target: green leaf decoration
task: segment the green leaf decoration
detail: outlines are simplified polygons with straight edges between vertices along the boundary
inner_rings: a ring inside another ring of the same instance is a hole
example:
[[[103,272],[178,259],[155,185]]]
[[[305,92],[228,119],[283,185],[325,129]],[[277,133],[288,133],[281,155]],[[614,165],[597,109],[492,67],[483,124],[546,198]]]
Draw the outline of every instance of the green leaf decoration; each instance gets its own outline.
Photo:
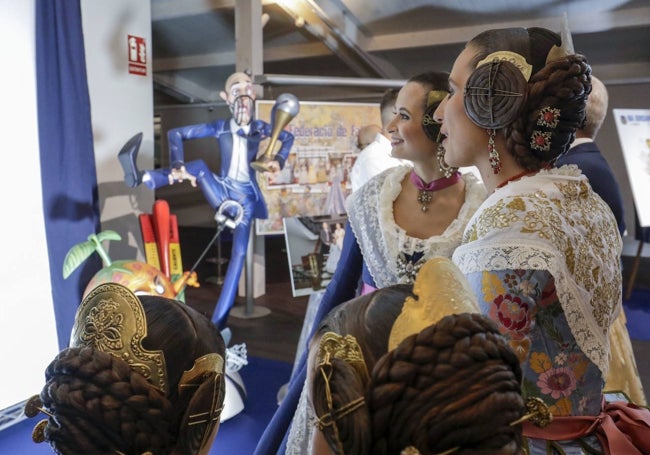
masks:
[[[91,255],[96,252],[101,256],[105,266],[111,265],[111,261],[104,249],[101,243],[105,240],[121,240],[121,236],[116,232],[112,230],[107,230],[99,233],[89,235],[87,241],[74,245],[68,252],[64,260],[63,267],[63,278],[65,279],[85,261]]]

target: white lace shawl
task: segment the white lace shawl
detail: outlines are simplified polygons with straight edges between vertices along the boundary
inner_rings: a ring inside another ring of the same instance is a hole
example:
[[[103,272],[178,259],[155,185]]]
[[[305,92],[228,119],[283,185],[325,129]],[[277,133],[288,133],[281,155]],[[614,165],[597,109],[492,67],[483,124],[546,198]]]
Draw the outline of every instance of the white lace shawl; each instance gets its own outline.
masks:
[[[470,173],[463,175],[466,186],[465,201],[459,212],[458,217],[450,224],[442,235],[421,239],[408,236],[405,230],[397,225],[394,218],[393,203],[401,191],[401,184],[406,175],[412,168],[408,166],[398,166],[385,171],[374,178],[347,199],[346,206],[349,222],[362,252],[366,264],[377,288],[385,287],[391,285],[410,282],[410,276],[400,269],[398,258],[401,252],[410,255],[421,251],[425,255],[417,263],[422,264],[432,257],[437,256],[451,257],[454,250],[461,242],[463,232],[472,215],[486,197],[484,186]]]
[[[455,252],[452,259],[464,273],[513,269],[548,270],[554,278],[556,290],[570,328],[580,348],[599,368],[603,375],[607,374],[609,363],[608,329],[621,308],[622,290],[620,263],[622,243],[613,214],[606,204],[591,188],[586,178],[575,165],[567,165],[512,182],[490,195],[472,218],[465,231],[462,244]]]

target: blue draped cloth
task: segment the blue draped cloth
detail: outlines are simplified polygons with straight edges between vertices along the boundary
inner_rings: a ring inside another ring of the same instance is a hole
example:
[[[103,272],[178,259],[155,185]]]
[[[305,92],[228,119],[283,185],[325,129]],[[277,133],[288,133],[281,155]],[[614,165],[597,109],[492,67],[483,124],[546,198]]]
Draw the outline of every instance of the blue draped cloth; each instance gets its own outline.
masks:
[[[62,274],[64,257],[72,246],[86,240],[88,235],[100,231],[99,211],[89,96],[88,92],[80,0],[36,0],[35,9],[37,93],[42,193],[53,302],[60,350],[67,347],[75,316],[84,289],[91,276],[101,267],[101,258],[93,256],[64,281]]]

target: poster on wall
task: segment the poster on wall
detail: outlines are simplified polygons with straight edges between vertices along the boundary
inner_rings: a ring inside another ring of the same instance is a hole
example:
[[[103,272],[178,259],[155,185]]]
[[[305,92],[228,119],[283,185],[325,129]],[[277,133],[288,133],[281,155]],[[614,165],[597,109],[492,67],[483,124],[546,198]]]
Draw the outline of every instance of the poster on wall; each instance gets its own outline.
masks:
[[[258,180],[269,210],[269,216],[266,220],[256,219],[256,235],[283,234],[283,217],[338,215],[345,214],[344,201],[351,192],[349,173],[359,151],[356,146],[358,132],[361,127],[369,123],[381,124],[379,105],[375,103],[361,103],[307,102],[301,101],[299,113],[285,129],[295,135],[294,143],[284,167],[279,173],[266,176],[258,174]],[[258,118],[269,121],[274,100],[257,101]],[[266,149],[266,143],[262,142],[260,146],[261,153]]]
[[[638,217],[641,227],[650,227],[650,205],[647,201],[647,196],[650,192],[650,109],[613,109],[614,117],[628,175]]]
[[[326,216],[283,217],[284,232],[288,257],[293,297],[305,296],[324,289],[331,280],[339,260],[341,253],[347,220],[345,216]]]

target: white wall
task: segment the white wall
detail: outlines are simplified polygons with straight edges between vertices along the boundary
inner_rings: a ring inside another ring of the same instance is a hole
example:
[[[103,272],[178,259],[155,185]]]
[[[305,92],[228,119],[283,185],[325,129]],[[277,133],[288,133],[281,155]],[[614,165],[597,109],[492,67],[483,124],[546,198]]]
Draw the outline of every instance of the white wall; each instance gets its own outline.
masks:
[[[40,391],[43,385],[45,368],[58,351],[58,345],[52,298],[43,213],[37,118],[37,100],[35,72],[34,0],[0,0],[0,53],[5,63],[0,79],[3,89],[3,105],[0,111],[0,122],[3,132],[3,154],[7,167],[0,181],[0,203],[3,221],[0,236],[0,280],[2,291],[2,300],[0,304],[0,357],[4,370],[0,377],[0,410],[21,402]]]
[[[43,385],[45,368],[58,352],[42,203],[37,115],[37,100],[35,70],[35,1],[0,0],[0,52],[6,64],[0,76],[3,92],[3,108],[0,112],[0,123],[3,129],[3,152],[8,167],[0,182],[0,197],[4,220],[0,238],[0,273],[3,297],[0,307],[0,358],[3,364],[21,373],[0,375],[0,411],[21,402],[40,391]],[[153,167],[153,102],[151,68],[151,17],[149,0],[81,0],[83,23],[101,210],[102,229],[114,229],[122,235],[124,245],[111,245],[110,254],[113,259],[142,257],[141,241],[137,219],[139,211],[151,212],[153,193],[146,189],[133,190],[126,187],[117,157],[118,151],[131,136],[141,131],[144,135],[139,161],[143,168]],[[147,45],[148,72],[146,77],[129,74],[127,68],[127,38],[128,34],[145,37]]]
[[[117,155],[124,143],[139,131],[144,134],[138,157],[138,164],[141,169],[153,168],[153,90],[151,68],[151,9],[149,0],[81,0],[88,83],[90,96],[93,133],[100,205],[102,230],[116,230],[122,237],[122,241],[108,244],[108,252],[112,260],[123,259],[133,259],[144,260],[141,237],[137,215],[142,212],[151,213],[155,193],[143,186],[134,189],[126,187]],[[128,46],[127,39],[129,35],[144,37],[146,45],[147,76],[130,74],[128,70]]]
[[[609,94],[609,101],[608,112],[603,125],[596,138],[596,142],[612,168],[620,186],[623,197],[627,234],[624,238],[625,245],[623,255],[636,256],[638,243],[634,238],[634,200],[614,119],[611,109],[650,109],[650,84],[609,85],[604,80]],[[650,248],[646,247],[643,252],[646,257],[650,254]]]

